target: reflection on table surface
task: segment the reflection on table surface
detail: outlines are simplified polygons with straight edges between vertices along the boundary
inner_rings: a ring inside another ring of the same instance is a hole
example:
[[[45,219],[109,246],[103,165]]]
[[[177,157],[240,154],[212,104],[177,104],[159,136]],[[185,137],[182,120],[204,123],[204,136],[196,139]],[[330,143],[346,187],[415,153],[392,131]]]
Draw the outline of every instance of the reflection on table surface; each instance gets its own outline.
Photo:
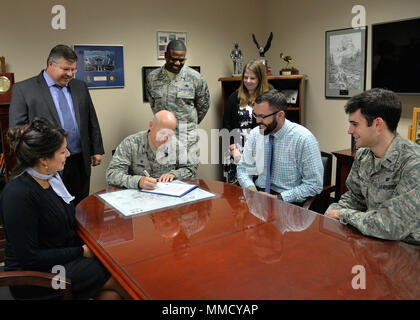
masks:
[[[134,298],[157,299],[420,299],[420,249],[401,242],[379,240],[363,236],[359,232],[336,221],[304,209],[260,194],[218,181],[189,180],[202,188],[218,195],[215,199],[201,201],[174,208],[152,212],[146,215],[125,217],[93,195],[82,201],[77,208],[76,216],[79,222],[80,234],[95,253]],[[354,283],[364,274],[352,273],[354,266],[363,266],[366,289],[354,289]],[[119,189],[109,188],[101,192],[111,192]]]

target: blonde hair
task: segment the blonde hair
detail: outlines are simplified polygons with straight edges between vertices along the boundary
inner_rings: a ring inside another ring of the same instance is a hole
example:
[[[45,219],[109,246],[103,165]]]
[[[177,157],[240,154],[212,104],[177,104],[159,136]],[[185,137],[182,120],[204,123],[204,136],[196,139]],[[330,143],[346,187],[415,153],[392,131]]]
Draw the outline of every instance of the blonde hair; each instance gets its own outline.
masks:
[[[245,107],[248,103],[250,96],[248,91],[243,82],[245,72],[248,69],[253,72],[256,76],[258,80],[258,84],[255,90],[255,99],[261,95],[265,92],[269,90],[268,82],[266,74],[266,69],[264,64],[259,60],[250,60],[246,65],[242,73],[242,77],[240,86],[238,90],[238,98],[240,102],[240,107]]]

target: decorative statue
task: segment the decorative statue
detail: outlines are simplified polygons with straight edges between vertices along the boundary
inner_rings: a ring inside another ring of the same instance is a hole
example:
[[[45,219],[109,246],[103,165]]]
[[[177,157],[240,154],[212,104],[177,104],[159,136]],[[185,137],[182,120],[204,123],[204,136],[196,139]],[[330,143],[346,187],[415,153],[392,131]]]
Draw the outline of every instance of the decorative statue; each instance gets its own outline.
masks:
[[[280,53],[280,59],[282,59],[287,63],[285,69],[288,69],[290,62],[293,60],[291,56],[284,56],[283,53]]]
[[[234,42],[234,49],[232,50],[230,55],[232,60],[233,60],[234,70],[232,76],[240,76],[242,73],[242,53],[237,42]]]
[[[256,39],[254,34],[252,34],[252,36],[253,40],[256,45],[257,46],[260,57],[260,59],[266,67],[266,71],[267,75],[270,75],[271,74],[270,69],[270,67],[268,67],[268,63],[266,59],[265,58],[265,54],[269,49],[271,47],[271,43],[273,38],[273,34],[274,33],[270,32],[270,35],[265,46],[263,47],[259,45]]]
[[[270,32],[270,35],[264,48],[258,44],[257,40],[256,39],[254,34],[252,34],[252,36],[253,40],[257,47],[260,55],[260,57],[264,58],[265,57],[265,53],[268,51],[271,46],[271,42],[273,38],[273,34],[274,33]]]
[[[280,70],[280,74],[283,75],[290,75],[299,74],[299,71],[291,65],[290,64],[291,61],[293,60],[291,56],[284,56],[283,53],[280,53],[280,59],[283,59],[286,63],[286,67]]]

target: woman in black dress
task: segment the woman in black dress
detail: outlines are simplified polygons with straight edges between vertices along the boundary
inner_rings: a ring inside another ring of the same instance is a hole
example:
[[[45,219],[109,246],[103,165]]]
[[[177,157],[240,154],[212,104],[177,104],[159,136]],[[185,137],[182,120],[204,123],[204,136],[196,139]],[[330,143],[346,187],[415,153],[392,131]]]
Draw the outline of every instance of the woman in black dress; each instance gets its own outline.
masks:
[[[224,112],[223,121],[223,127],[229,131],[231,135],[229,149],[224,151],[224,173],[225,181],[229,183],[237,183],[236,172],[236,164],[239,162],[246,139],[251,129],[257,125],[255,119],[252,115],[253,107],[255,99],[270,89],[267,79],[265,65],[259,60],[252,60],[248,62],[243,70],[240,87],[234,92],[230,96],[227,101]]]
[[[5,271],[28,270],[46,272],[52,272],[54,266],[63,266],[66,274],[59,274],[72,280],[72,294],[74,299],[118,299],[128,296],[125,292],[78,236],[76,230],[75,208],[73,202],[74,197],[69,194],[58,173],[63,169],[69,153],[67,149],[66,134],[62,129],[56,128],[45,119],[34,119],[30,124],[22,129],[18,128],[9,128],[8,137],[15,152],[17,163],[14,173],[14,177],[6,186],[0,197],[0,213],[4,226],[6,239],[5,258]],[[9,288],[16,299],[38,299],[46,295],[50,296],[57,292],[53,289],[27,286],[15,286]]]

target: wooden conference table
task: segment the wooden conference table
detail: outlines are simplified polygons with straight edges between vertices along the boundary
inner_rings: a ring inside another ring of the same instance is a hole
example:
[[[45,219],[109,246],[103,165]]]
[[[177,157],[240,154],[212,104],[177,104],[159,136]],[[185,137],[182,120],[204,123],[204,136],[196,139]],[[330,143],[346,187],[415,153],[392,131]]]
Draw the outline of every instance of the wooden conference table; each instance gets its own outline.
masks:
[[[222,182],[202,180],[188,180],[215,194],[218,197],[144,215],[124,217],[93,194],[78,204],[76,215],[79,225],[79,234],[95,254],[134,299],[253,299],[420,299],[420,249],[401,242],[379,240],[362,236],[359,232],[332,219],[284,202]],[[117,188],[109,188],[98,193],[115,191]]]

